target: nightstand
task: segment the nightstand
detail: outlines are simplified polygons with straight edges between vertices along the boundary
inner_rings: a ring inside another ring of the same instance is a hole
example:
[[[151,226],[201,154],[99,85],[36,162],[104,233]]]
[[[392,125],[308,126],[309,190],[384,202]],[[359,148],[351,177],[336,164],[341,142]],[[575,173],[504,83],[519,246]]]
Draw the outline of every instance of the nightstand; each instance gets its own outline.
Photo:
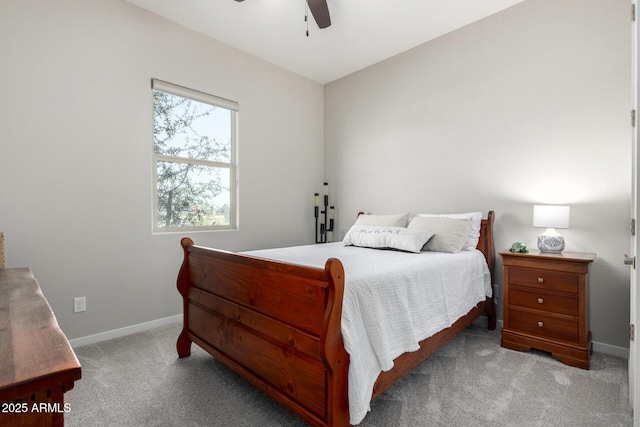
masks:
[[[591,352],[591,333],[589,329],[588,285],[588,273],[591,263],[595,260],[596,254],[590,253],[564,252],[560,254],[551,254],[535,251],[525,254],[505,252],[498,252],[502,258],[504,268],[503,295],[504,323],[501,342],[502,347],[520,351],[527,351],[533,348],[551,353],[558,360],[566,364],[589,370],[589,359]]]

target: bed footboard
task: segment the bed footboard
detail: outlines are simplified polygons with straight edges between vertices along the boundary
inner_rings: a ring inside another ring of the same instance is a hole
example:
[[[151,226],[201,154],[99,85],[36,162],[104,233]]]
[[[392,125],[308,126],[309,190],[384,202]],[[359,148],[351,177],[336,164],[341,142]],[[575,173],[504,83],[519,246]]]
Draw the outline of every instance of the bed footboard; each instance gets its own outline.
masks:
[[[294,265],[223,251],[195,246],[191,239],[185,238],[181,241],[184,251],[184,260],[178,276],[178,289],[183,298],[184,327],[177,341],[178,357],[189,357],[194,342],[310,425],[349,426],[347,379],[349,359],[343,345],[340,327],[344,286],[344,273],[342,263],[336,259],[328,259],[324,269]]]

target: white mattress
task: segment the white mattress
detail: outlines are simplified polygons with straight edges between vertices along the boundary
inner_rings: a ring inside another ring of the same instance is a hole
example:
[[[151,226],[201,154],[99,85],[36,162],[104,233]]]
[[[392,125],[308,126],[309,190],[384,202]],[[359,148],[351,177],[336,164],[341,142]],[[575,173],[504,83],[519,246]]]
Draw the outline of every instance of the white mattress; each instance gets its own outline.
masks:
[[[345,246],[340,242],[334,243],[251,251],[246,253],[255,256],[323,268],[328,258],[338,258],[343,264],[345,272],[345,292],[343,301],[342,332],[345,348],[350,356],[349,379],[349,394],[350,424],[359,424],[370,409],[373,386],[379,374],[392,368],[394,359],[403,353],[418,350],[418,343],[453,324],[492,292],[490,274],[483,254],[478,250],[462,252],[458,254],[423,252],[418,254]]]

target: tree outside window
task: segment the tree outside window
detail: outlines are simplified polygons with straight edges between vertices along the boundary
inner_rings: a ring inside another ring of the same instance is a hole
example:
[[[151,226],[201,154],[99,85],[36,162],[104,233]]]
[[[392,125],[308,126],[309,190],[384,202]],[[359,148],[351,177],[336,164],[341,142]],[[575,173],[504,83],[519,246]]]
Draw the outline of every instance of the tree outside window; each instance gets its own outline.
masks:
[[[235,128],[237,103],[157,80],[153,80],[154,129],[153,136],[154,180],[156,193],[154,200],[154,231],[159,232],[167,231],[217,229],[228,229],[236,227],[235,214]]]

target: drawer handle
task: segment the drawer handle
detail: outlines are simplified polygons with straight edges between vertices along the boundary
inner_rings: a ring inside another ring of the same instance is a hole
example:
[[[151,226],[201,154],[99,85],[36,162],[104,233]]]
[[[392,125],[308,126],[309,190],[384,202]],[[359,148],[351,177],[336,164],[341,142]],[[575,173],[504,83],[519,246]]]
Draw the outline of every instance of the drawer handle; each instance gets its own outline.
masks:
[[[543,283],[544,281],[545,280],[541,277],[539,277],[538,280],[539,283]]]
[[[539,304],[543,304],[544,301],[543,298],[538,298],[537,301]]]
[[[542,327],[540,328],[544,327],[544,325],[542,321],[539,321],[538,323],[538,327]]]

